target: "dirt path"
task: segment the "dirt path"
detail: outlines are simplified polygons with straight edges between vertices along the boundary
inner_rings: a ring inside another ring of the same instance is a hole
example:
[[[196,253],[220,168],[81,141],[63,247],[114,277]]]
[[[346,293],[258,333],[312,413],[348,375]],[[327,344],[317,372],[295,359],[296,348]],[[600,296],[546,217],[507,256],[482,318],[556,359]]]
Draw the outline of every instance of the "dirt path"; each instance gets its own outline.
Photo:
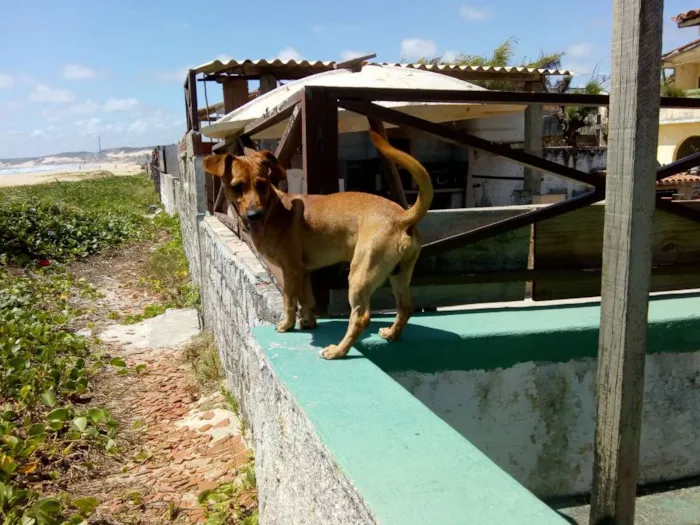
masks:
[[[245,516],[255,507],[255,490],[241,484],[249,467],[251,455],[241,434],[241,424],[225,395],[215,388],[211,392],[203,391],[198,384],[191,366],[184,360],[183,349],[198,330],[195,310],[169,310],[165,314],[133,325],[121,326],[108,321],[112,311],[133,313],[155,299],[138,286],[139,265],[144,263],[148,250],[143,244],[72,267],[72,271],[95,285],[102,297],[94,302],[92,310],[80,319],[81,324],[98,332],[111,359],[121,358],[126,366],[120,373],[115,370],[101,372],[91,404],[107,408],[120,423],[122,430],[117,440],[120,452],[115,458],[106,457],[83,476],[72,476],[61,483],[63,489],[74,497],[94,496],[101,503],[89,522],[95,524],[124,524],[205,523],[205,514],[198,502],[198,495],[226,483],[236,485],[235,498],[229,506],[234,515]]]

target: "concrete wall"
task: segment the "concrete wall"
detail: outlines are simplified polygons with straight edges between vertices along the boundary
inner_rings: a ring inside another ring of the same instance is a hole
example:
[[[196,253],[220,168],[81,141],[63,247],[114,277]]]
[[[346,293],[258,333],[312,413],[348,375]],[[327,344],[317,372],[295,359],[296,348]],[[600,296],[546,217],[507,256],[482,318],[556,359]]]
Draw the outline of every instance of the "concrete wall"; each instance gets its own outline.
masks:
[[[449,371],[437,374],[406,372],[391,373],[394,378],[513,477],[540,497],[562,496],[589,492],[591,486],[595,421],[595,398],[596,362],[593,358],[559,363],[523,363],[513,367],[493,370]],[[700,474],[700,444],[695,433],[700,423],[700,353],[648,355],[646,363],[645,391],[640,470],[640,483],[647,483]]]
[[[179,214],[184,247],[189,263],[190,271],[193,281],[201,287],[201,267],[199,233],[199,224],[207,212],[204,173],[202,166],[202,156],[194,157],[194,145],[191,132],[182,141],[179,145],[180,154],[179,167],[180,173],[177,208]]]
[[[225,371],[228,386],[240,404],[242,412],[250,426],[256,462],[256,476],[258,485],[261,523],[268,525],[338,525],[375,523],[361,499],[336,466],[332,456],[321,442],[315,430],[289,392],[274,374],[268,360],[251,334],[251,329],[256,326],[275,323],[282,313],[282,297],[259,262],[247,246],[215,218],[207,217],[199,224],[202,255],[202,281],[201,286],[203,314],[207,328],[215,334]]]
[[[160,187],[160,197],[166,213],[173,215],[177,212],[177,198],[176,191],[179,190],[180,183],[179,182],[179,178],[168,173],[159,173]]]

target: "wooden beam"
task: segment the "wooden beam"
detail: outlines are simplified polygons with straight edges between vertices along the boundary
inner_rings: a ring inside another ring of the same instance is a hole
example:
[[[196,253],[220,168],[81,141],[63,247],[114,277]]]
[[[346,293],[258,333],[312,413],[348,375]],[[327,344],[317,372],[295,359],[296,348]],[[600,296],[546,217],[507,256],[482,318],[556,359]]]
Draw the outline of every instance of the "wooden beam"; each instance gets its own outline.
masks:
[[[542,139],[543,125],[543,108],[542,104],[529,104],[525,111],[524,120],[524,152],[538,157],[542,157],[543,149]],[[542,173],[538,170],[527,167],[524,170],[524,190],[528,193],[529,202],[532,202],[532,196],[541,194],[542,178]],[[527,91],[536,92],[543,92],[543,85],[541,82],[528,82],[526,86]]]
[[[188,104],[187,111],[188,109],[188,130],[200,131],[200,126],[198,113],[197,94],[196,72],[193,70],[189,70],[185,87]]]
[[[379,156],[385,178],[389,188],[391,198],[405,209],[408,209],[408,204],[397,166],[394,162],[390,161],[380,154]],[[388,141],[386,130],[382,121],[374,118],[368,117],[370,128]]]
[[[470,91],[458,90],[387,88],[333,87],[333,94],[339,99],[373,101],[371,100],[392,101],[399,101],[485,103],[521,105],[536,104],[563,106],[573,105],[591,107],[609,106],[609,95],[566,94],[543,92],[520,92],[477,90]],[[700,99],[685,97],[660,97],[660,107],[669,108],[700,108]]]
[[[223,111],[227,114],[242,106],[248,102],[248,85],[247,80],[235,78],[220,79],[223,86]]]
[[[302,141],[302,129],[301,106],[295,106],[286,128],[279,142],[275,152],[275,156],[282,165],[286,167],[290,162]]]
[[[264,94],[275,89],[277,86],[277,80],[274,75],[268,74],[264,74],[260,76],[260,82],[259,91],[260,95]]]
[[[650,284],[652,218],[654,211],[655,166],[658,141],[661,47],[663,0],[613,0],[613,23],[608,161],[602,272],[601,317],[597,381],[597,407],[590,523],[597,524],[607,521],[620,525],[634,525],[644,386],[644,371],[648,323],[648,296]]]
[[[664,211],[697,223],[700,223],[700,210],[672,201],[668,201],[657,198],[656,203],[656,209],[662,210]]]
[[[357,57],[344,61],[338,63],[334,66],[338,69],[349,69],[356,72],[361,70],[363,62],[371,59],[376,57],[376,53],[366,55]]]
[[[264,116],[251,122],[245,126],[241,133],[247,135],[252,136],[276,124],[285,120],[290,117],[295,106],[302,100],[304,93],[302,90],[289,97],[286,101],[270,111]]]
[[[499,143],[492,142],[456,129],[441,124],[437,124],[391,109],[367,102],[340,100],[339,105],[351,111],[398,125],[411,127],[458,145],[468,146],[507,158],[521,165],[549,172],[561,177],[568,178],[601,189],[605,187],[605,178],[599,175],[583,172],[573,168],[549,161]]]
[[[461,247],[470,244],[530,225],[534,223],[550,219],[603,200],[604,194],[600,191],[593,191],[564,201],[515,216],[465,232],[427,243],[422,247],[421,256],[427,256]]]
[[[337,101],[331,96],[326,88],[312,88],[306,87],[303,92],[303,97],[301,110],[302,122],[303,168],[309,194],[327,194],[339,192],[338,159],[338,118]]]

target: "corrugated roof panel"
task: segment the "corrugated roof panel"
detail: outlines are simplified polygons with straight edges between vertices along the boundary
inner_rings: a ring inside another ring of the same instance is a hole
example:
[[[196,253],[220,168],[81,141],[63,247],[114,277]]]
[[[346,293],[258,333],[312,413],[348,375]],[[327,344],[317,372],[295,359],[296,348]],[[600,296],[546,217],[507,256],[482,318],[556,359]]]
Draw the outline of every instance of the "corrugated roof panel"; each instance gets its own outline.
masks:
[[[291,59],[284,61],[277,59],[269,61],[265,59],[252,60],[246,59],[240,61],[233,59],[224,62],[216,60],[194,67],[193,70],[199,73],[212,74],[234,68],[249,65],[259,67],[298,68],[310,68],[322,70],[331,68],[337,63],[333,61],[311,61],[303,60],[299,61]]]

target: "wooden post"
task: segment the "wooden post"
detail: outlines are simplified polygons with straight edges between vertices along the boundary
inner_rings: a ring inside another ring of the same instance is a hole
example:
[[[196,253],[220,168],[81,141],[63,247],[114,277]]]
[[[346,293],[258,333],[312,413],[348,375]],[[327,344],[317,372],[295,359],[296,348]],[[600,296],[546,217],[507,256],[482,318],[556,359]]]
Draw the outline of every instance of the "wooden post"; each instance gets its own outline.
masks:
[[[246,79],[232,77],[229,77],[218,80],[223,86],[223,92],[224,112],[227,114],[248,102],[248,84]]]
[[[189,130],[199,131],[200,125],[198,114],[197,87],[196,72],[189,69],[186,86],[186,97],[188,104],[188,126]]]
[[[339,191],[338,146],[338,111],[337,100],[329,94],[325,88],[317,88],[306,87],[302,101],[302,127],[303,167],[308,193],[313,194],[327,194]]]
[[[405,209],[408,209],[408,204],[397,166],[392,162],[380,155],[380,160],[389,189],[391,198]],[[381,136],[386,140],[388,140],[387,134],[383,122],[378,119],[370,118],[369,119],[370,128]]]
[[[331,194],[339,191],[338,134],[338,101],[323,87],[305,87],[301,104],[302,128],[302,155],[304,176],[308,194]],[[330,284],[336,270],[333,266],[312,272],[311,277],[312,287],[316,306],[320,313],[327,312],[330,296]]]
[[[643,400],[644,370],[648,323],[648,298],[651,260],[650,241],[654,206],[655,166],[658,136],[660,94],[659,77],[662,26],[663,0],[614,0],[611,73],[610,124],[602,276],[602,299],[597,384],[597,414],[595,438],[593,482],[590,524],[610,522],[620,525],[633,525],[634,521]]]
[[[530,104],[526,107],[524,118],[525,122],[524,129],[524,151],[535,156],[542,157],[543,152],[542,141],[543,124],[542,126],[543,111],[541,104]],[[527,197],[527,202],[531,204],[533,196],[541,194],[541,184],[542,174],[539,170],[532,168],[524,168],[524,187]],[[526,82],[526,91],[537,92],[543,91],[543,82]]]

